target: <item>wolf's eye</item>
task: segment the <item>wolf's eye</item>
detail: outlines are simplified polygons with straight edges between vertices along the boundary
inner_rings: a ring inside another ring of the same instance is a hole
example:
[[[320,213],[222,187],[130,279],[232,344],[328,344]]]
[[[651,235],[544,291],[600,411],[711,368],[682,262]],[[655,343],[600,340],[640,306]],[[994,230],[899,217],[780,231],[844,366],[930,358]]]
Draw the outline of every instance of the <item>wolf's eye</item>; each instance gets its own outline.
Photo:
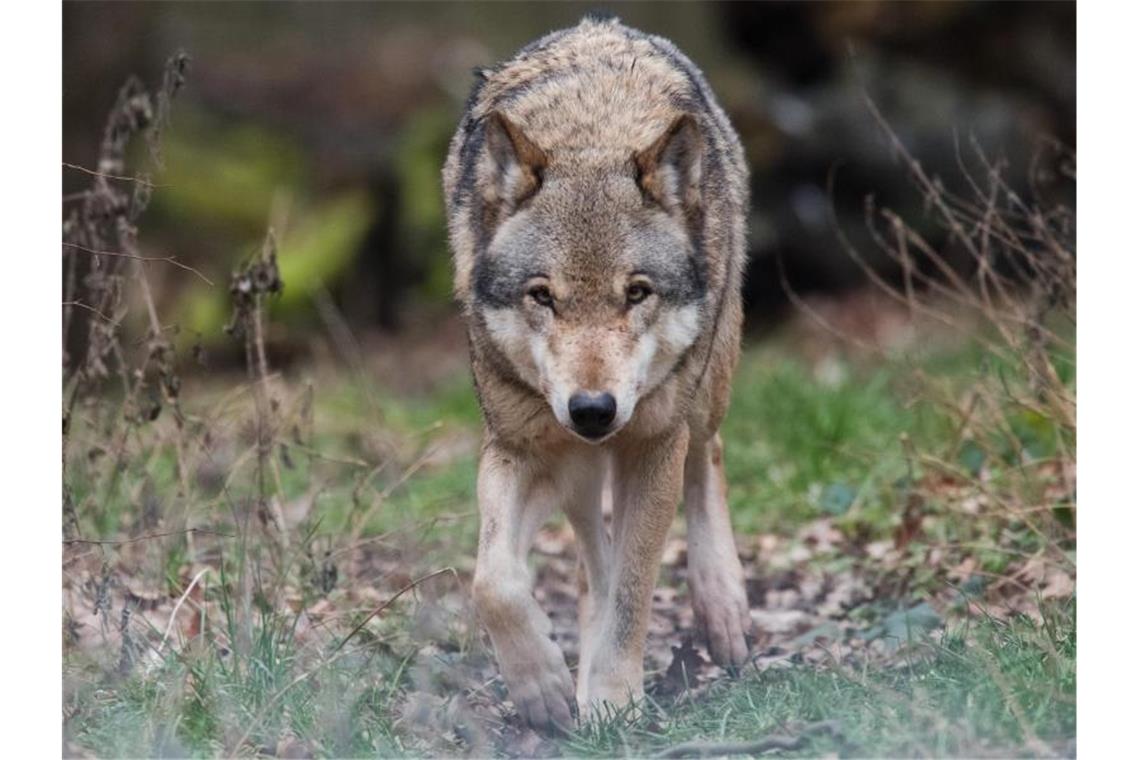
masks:
[[[652,289],[648,284],[642,283],[636,283],[631,285],[626,289],[627,303],[631,305],[635,305],[640,303],[647,299],[652,293]]]
[[[553,306],[553,297],[548,287],[541,285],[537,285],[530,288],[527,292],[528,296],[534,300],[538,304],[548,308]]]

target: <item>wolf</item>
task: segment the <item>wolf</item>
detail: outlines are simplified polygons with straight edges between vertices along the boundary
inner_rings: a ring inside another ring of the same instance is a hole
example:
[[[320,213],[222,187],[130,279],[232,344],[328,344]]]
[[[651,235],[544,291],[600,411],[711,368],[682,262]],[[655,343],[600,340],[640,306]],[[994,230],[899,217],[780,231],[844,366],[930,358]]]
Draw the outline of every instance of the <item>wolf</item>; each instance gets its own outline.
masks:
[[[700,70],[669,41],[627,27],[615,18],[586,17],[577,26],[543,36],[494,68],[480,70],[449,150],[442,174],[457,296],[467,327],[473,377],[485,424],[477,484],[480,525],[472,594],[479,618],[488,632],[511,698],[523,719],[535,727],[561,729],[606,704],[621,708],[643,696],[643,657],[652,598],[668,529],[682,499],[687,526],[687,570],[695,617],[714,661],[731,669],[746,663],[751,620],[727,505],[720,425],[725,416],[741,333],[741,283],[745,264],[748,174],[740,141]],[[527,555],[538,530],[557,511],[565,513],[578,541],[580,651],[576,687],[562,653],[550,637],[551,624],[533,595]],[[603,493],[613,502],[610,526],[602,514]]]

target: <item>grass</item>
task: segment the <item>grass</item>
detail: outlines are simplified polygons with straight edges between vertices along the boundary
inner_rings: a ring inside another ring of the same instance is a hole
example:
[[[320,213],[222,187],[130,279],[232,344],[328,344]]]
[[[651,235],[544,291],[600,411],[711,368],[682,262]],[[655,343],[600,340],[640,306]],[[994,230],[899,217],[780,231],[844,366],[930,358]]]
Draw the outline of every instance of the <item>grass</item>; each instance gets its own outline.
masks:
[[[816,721],[834,721],[840,730],[834,735],[810,736],[792,756],[817,757],[832,754],[873,757],[962,756],[1069,753],[1067,744],[1075,734],[1075,612],[1072,604],[1050,607],[1048,627],[1023,618],[1007,622],[992,620],[948,632],[938,641],[926,641],[896,668],[858,670],[831,662],[819,668],[792,667],[749,673],[737,681],[718,684],[702,699],[690,704],[654,706],[646,718],[629,722],[618,720],[593,725],[565,745],[571,754],[602,757],[651,755],[683,742],[697,740],[711,745],[749,742],[770,734],[796,736],[800,726]]]
[[[1074,607],[1072,601],[1041,606],[1042,623],[1021,617],[953,623],[940,639],[923,640],[899,666],[858,669],[840,663],[790,664],[714,685],[701,698],[649,709],[641,719],[591,723],[557,746],[560,753],[589,756],[646,755],[686,740],[744,741],[816,720],[837,720],[842,735],[811,737],[797,754],[948,755],[1031,752],[1060,747],[1073,736],[1075,677]],[[109,651],[102,662],[78,651],[65,660],[68,702],[76,711],[66,728],[72,746],[103,756],[230,753],[248,731],[242,752],[281,753],[293,742],[323,756],[394,756],[461,751],[460,739],[427,741],[410,726],[408,699],[422,691],[423,671],[454,657],[487,657],[479,644],[459,641],[453,653],[423,654],[412,609],[395,609],[334,657],[329,650],[337,638],[297,637],[301,615],[256,601],[248,651],[171,650],[123,678],[110,678],[117,652]],[[743,357],[724,434],[734,520],[740,536],[763,532],[787,536],[812,519],[830,518],[865,541],[892,535],[899,522],[895,485],[908,469],[899,435],[935,441],[946,427],[923,417],[906,395],[913,362],[842,366],[841,377],[823,376],[779,342],[750,349]],[[362,393],[357,383],[324,381],[315,399],[312,448],[333,457],[366,457],[371,444],[361,436],[362,424],[380,409],[386,434],[410,447],[400,458],[406,468],[437,435],[478,435],[478,409],[464,377],[416,398]],[[415,567],[469,563],[474,551],[474,447],[470,445],[440,463],[426,466],[397,486],[361,528],[364,539],[395,533],[417,552]],[[353,483],[330,480],[327,460],[295,454],[283,483],[287,500],[301,497],[315,479],[326,483],[307,518],[311,546],[334,546],[354,522]],[[177,481],[169,456],[130,462],[122,477],[124,494],[138,493],[140,479],[150,478],[159,492]],[[113,535],[132,522],[133,501],[123,497],[108,503],[105,516],[88,526],[95,535]],[[969,352],[932,356],[929,366],[967,382],[976,366]],[[232,579],[217,578],[205,593],[217,599],[231,629],[240,623]],[[166,563],[168,584],[180,590],[177,558]],[[400,482],[399,466],[378,479],[380,489]],[[846,488],[848,504],[827,502],[827,495]],[[85,499],[81,483],[72,483],[78,501]],[[221,566],[237,573],[237,560]],[[306,604],[321,596],[309,589]]]
[[[924,644],[913,653],[914,660],[892,669],[860,671],[832,664],[818,668],[792,667],[745,674],[741,679],[716,685],[701,700],[675,705],[649,705],[643,717],[631,720],[620,717],[589,724],[559,745],[565,755],[593,757],[646,756],[693,739],[711,743],[746,742],[771,733],[796,735],[798,725],[827,719],[839,725],[838,735],[812,737],[792,755],[810,757],[830,754],[900,757],[1072,753],[1069,743],[1075,735],[1075,606],[1066,603],[1049,609],[1049,626],[1024,619],[983,622]],[[172,659],[146,680],[134,679],[103,699],[97,699],[75,740],[103,756],[222,754],[229,748],[225,734],[244,723],[226,723],[225,715],[244,715],[258,722],[258,735],[303,737],[305,745],[326,756],[416,756],[423,747],[393,727],[393,708],[399,691],[409,685],[406,667],[394,657],[355,657],[325,669],[320,678],[301,683],[267,706],[269,696],[280,694],[290,681],[295,663],[275,650],[273,637],[266,635],[251,656],[258,667],[243,675],[220,664],[192,669]],[[163,684],[190,682],[189,697],[174,697]],[[262,749],[271,755],[289,744],[287,740]]]
[[[879,368],[834,383],[817,380],[809,367],[789,357],[760,351],[746,355],[740,368],[731,411],[723,427],[726,450],[726,474],[729,480],[731,505],[737,527],[747,531],[771,531],[790,520],[801,521],[819,516],[823,489],[831,485],[845,485],[859,490],[872,478],[900,472],[903,464],[897,436],[913,429],[915,419],[893,391],[891,371]],[[870,460],[871,451],[885,454],[884,460]]]

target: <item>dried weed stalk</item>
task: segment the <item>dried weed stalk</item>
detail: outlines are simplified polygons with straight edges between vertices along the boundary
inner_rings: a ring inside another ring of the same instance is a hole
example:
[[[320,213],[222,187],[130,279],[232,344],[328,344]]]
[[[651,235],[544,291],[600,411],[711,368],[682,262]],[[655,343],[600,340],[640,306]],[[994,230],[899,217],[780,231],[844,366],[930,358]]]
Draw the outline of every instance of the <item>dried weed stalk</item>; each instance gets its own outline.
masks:
[[[243,340],[247,370],[254,393],[257,464],[256,468],[257,488],[256,513],[259,521],[281,541],[286,541],[284,521],[278,502],[271,498],[267,475],[269,468],[276,465],[270,460],[278,430],[271,416],[278,408],[278,402],[270,397],[268,386],[269,372],[266,355],[263,315],[266,299],[281,293],[284,287],[277,264],[277,248],[274,233],[270,228],[259,255],[232,275],[230,290],[233,312],[231,320],[226,329],[227,333]],[[279,473],[275,472],[276,479],[280,480]]]
[[[166,408],[175,424],[175,459],[180,488],[177,497],[185,500],[189,475],[181,432],[186,421],[180,405],[181,379],[176,369],[172,330],[160,322],[147,267],[151,261],[167,262],[198,274],[172,257],[158,258],[141,255],[138,240],[138,222],[149,203],[154,185],[145,173],[128,170],[129,149],[136,138],[144,138],[154,151],[170,118],[171,103],[182,86],[190,59],[182,52],[167,60],[161,88],[153,94],[134,76],[121,88],[106,121],[95,170],[65,163],[65,168],[91,177],[88,189],[63,199],[70,206],[61,230],[64,262],[62,339],[65,400],[62,431],[64,546],[88,546],[101,558],[100,577],[89,584],[93,607],[107,638],[112,589],[122,585],[105,541],[83,539],[84,524],[105,520],[108,504],[129,494],[121,494],[122,476],[133,454],[130,444],[142,428],[154,422]],[[117,671],[124,676],[135,663],[140,644],[132,614],[134,603],[127,593],[118,632],[121,643]],[[139,528],[153,528],[161,518],[161,505],[148,478],[135,495],[143,502],[136,523]],[[141,338],[128,338],[128,328],[132,325],[131,302],[136,297],[142,302],[144,326]],[[73,433],[80,416],[85,430],[95,432],[94,440],[85,440],[86,452],[73,451]],[[85,484],[83,498],[76,498],[73,485],[77,480]]]
[[[137,222],[149,203],[153,186],[146,174],[126,175],[127,150],[134,137],[143,136],[152,147],[158,144],[162,128],[169,122],[170,103],[183,84],[189,58],[180,52],[167,61],[162,89],[153,97],[134,76],[122,87],[105,126],[96,170],[82,170],[93,178],[91,187],[74,198],[79,204],[70,210],[63,224],[64,287],[63,310],[63,365],[66,393],[63,414],[63,459],[66,481],[69,435],[77,403],[88,400],[91,413],[98,414],[100,405],[92,399],[116,375],[121,384],[122,400],[120,410],[105,415],[101,426],[117,438],[111,447],[113,462],[104,499],[114,496],[127,438],[135,426],[154,421],[167,406],[181,426],[183,418],[178,404],[181,381],[175,370],[174,351],[168,332],[160,322],[145,265],[153,259],[139,254]],[[146,308],[147,325],[141,359],[133,360],[131,347],[123,342],[123,331],[129,312],[126,292],[134,284]],[[74,505],[65,488],[66,529],[79,530]]]
[[[953,377],[935,377],[916,369],[916,403],[942,414],[952,432],[946,446],[923,448],[907,437],[901,442],[913,475],[899,497],[904,508],[895,538],[896,548],[902,550],[921,536],[915,544],[944,551],[943,564],[964,559],[962,549],[1016,552],[1021,559],[995,575],[999,583],[1016,584],[1029,568],[1047,565],[1075,575],[1071,549],[1075,548],[1075,314],[1076,288],[1075,211],[1065,203],[1050,200],[1050,191],[1076,187],[1075,155],[1054,141],[1044,141],[1031,164],[1028,196],[1008,182],[1006,162],[992,160],[974,139],[967,158],[958,145],[958,162],[967,192],[955,194],[913,157],[869,96],[866,105],[924,202],[927,230],[932,222],[942,233],[937,244],[908,219],[867,197],[864,216],[872,241],[894,266],[893,274],[877,269],[836,226],[839,242],[877,292],[906,309],[912,316],[959,332],[975,345],[982,359],[966,388]],[[923,533],[923,518],[949,503],[958,513],[957,542],[947,542]],[[841,333],[794,293],[785,279],[784,287],[795,304],[839,337],[862,343]],[[1014,548],[1022,534],[1033,539]],[[973,572],[985,576],[985,567],[976,566]]]

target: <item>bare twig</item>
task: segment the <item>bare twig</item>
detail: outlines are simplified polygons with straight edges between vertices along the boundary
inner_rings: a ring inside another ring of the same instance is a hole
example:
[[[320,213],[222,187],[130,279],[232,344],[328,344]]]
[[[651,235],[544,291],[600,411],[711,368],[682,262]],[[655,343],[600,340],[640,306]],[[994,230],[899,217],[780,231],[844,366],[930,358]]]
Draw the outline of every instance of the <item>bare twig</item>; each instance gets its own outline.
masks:
[[[162,185],[156,185],[145,178],[132,176],[118,175],[92,170],[82,166],[66,162],[62,162],[63,167],[78,171],[96,177],[137,183],[151,187],[165,187]]]
[[[117,251],[97,250],[65,241],[61,244],[69,248],[94,255],[124,258],[142,262],[162,262],[171,264],[193,274],[212,287],[214,282],[196,269],[177,260],[174,256],[160,257],[154,257]]]
[[[691,741],[676,745],[653,756],[659,758],[684,758],[719,757],[737,755],[757,755],[774,750],[791,751],[801,749],[807,744],[810,737],[817,735],[827,735],[833,738],[842,738],[842,732],[838,721],[828,720],[808,724],[796,735],[771,734],[750,742],[730,743],[720,743],[700,741]]]
[[[224,533],[204,528],[189,528],[184,530],[170,531],[149,534],[123,539],[90,539],[72,538],[63,540],[64,545],[79,544],[104,545],[114,545],[129,544],[137,542],[178,535],[194,534],[198,533],[217,536],[224,538],[236,538],[233,534]]]
[[[94,307],[81,301],[74,300],[62,301],[63,308],[74,307],[81,308],[98,316],[107,322],[114,323],[114,319],[104,314]]]

